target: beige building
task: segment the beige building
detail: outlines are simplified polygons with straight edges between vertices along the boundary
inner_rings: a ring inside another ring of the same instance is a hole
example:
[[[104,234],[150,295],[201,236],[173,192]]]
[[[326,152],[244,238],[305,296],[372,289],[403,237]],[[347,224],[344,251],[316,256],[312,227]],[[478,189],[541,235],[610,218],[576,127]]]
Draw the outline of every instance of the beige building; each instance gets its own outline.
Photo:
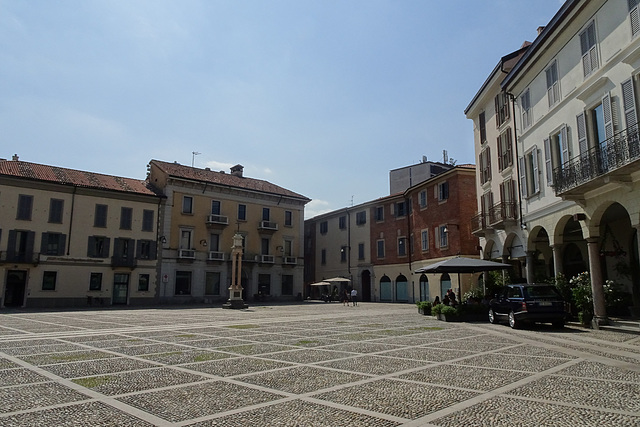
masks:
[[[161,247],[162,260],[159,297],[161,301],[176,303],[191,302],[214,302],[227,300],[231,277],[230,253],[234,234],[239,231],[243,237],[244,253],[241,273],[244,300],[267,299],[292,300],[303,295],[303,233],[304,207],[311,199],[268,182],[243,176],[243,166],[237,165],[228,173],[195,168],[178,164],[152,160],[149,165],[148,179],[151,185],[167,198],[161,222],[159,243]]]
[[[638,80],[640,73],[640,13],[637,1],[617,0],[567,0],[502,83],[503,90],[515,97],[515,108],[519,179],[524,223],[528,232],[526,250],[536,262],[528,264],[528,277],[536,276],[536,270],[553,274],[562,273],[570,277],[582,271],[590,271],[596,319],[604,322],[607,316],[603,292],[604,280],[612,280],[633,294],[636,310],[640,305],[640,266],[638,254],[640,222],[640,150],[638,130]]]
[[[158,213],[162,198],[149,189],[145,181],[106,175],[20,161],[15,155],[13,161],[0,160],[0,295],[2,307],[42,307],[126,304],[147,304],[155,301],[156,288],[157,244],[157,227]]]

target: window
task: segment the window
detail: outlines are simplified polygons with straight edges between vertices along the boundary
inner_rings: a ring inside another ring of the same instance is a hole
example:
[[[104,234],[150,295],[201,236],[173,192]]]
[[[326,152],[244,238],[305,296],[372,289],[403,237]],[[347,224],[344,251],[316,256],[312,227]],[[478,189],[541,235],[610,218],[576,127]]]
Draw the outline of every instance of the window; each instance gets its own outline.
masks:
[[[407,215],[406,208],[406,204],[403,200],[402,202],[399,202],[395,203],[395,216],[398,217],[403,217]]]
[[[271,282],[271,278],[270,274],[259,274],[258,277],[258,289],[260,294],[265,295],[271,295],[270,288]]]
[[[530,99],[530,92],[528,88],[520,97],[521,110],[522,114],[522,129],[526,129],[530,127],[532,123],[532,115]]]
[[[282,277],[282,284],[281,295],[289,295],[287,296],[293,295],[293,275],[287,275],[283,274]]]
[[[558,77],[557,61],[553,61],[549,67],[545,70],[546,78],[547,90],[548,104],[550,108],[557,103],[560,99],[560,91]]]
[[[622,93],[622,101],[625,120],[627,131],[628,133],[632,133],[637,131],[637,125],[638,121],[637,117],[633,79],[625,80],[621,85]]]
[[[444,201],[448,199],[449,197],[449,183],[447,182],[443,182],[438,184],[438,200],[440,201]]]
[[[185,214],[193,214],[193,197],[189,196],[183,196],[182,203],[182,213]]]
[[[326,221],[324,221],[320,223],[320,233],[322,234],[326,234],[328,231],[328,222]]]
[[[639,8],[640,0],[628,0],[628,4],[629,10],[630,20],[632,35],[633,36],[637,35],[640,30],[640,15]]]
[[[442,225],[436,228],[437,234],[438,237],[439,235],[439,248],[444,249],[448,247],[448,231],[446,225]]]
[[[405,237],[401,237],[399,238],[398,239],[398,256],[406,256],[407,254],[407,240]]]
[[[211,214],[214,215],[220,215],[221,209],[221,205],[220,201],[214,200],[212,200],[211,203]]]
[[[480,113],[479,118],[479,124],[480,142],[481,144],[486,142],[487,138],[486,137],[486,124],[485,113],[484,111]]]
[[[191,287],[192,271],[176,271],[175,286],[175,295],[191,295]]]
[[[285,214],[285,218],[284,225],[288,227],[290,227],[293,225],[292,222],[292,211],[285,211],[284,214]]]
[[[419,192],[419,206],[422,208],[426,208],[427,206],[427,191],[425,190]]]
[[[64,200],[58,199],[50,199],[49,216],[48,223],[57,223],[59,224],[63,222],[63,212]]]
[[[375,218],[377,222],[385,221],[384,220],[384,207],[380,206],[375,208]]]
[[[422,230],[421,233],[421,250],[426,253],[429,249],[429,237],[428,230]]]
[[[154,225],[154,211],[152,210],[143,210],[142,231],[152,232],[154,228],[153,223]]]
[[[213,295],[217,296],[220,295],[220,289],[221,285],[220,280],[220,272],[205,272],[205,295]]]
[[[8,235],[7,254],[7,261],[22,262],[31,262],[34,254],[34,250],[35,232],[20,230],[10,230]]]
[[[89,236],[88,241],[88,257],[99,258],[107,258],[109,255],[110,243],[110,239],[106,237],[102,236]]]
[[[592,72],[598,68],[598,57],[596,45],[596,40],[595,23],[593,20],[587,27],[587,28],[580,33],[580,40],[582,59],[584,77],[589,76]]]
[[[538,193],[540,188],[539,187],[538,151],[539,150],[535,147],[519,159],[520,165],[519,164],[520,172],[520,185],[522,197],[529,197]]]
[[[365,244],[363,243],[359,243],[358,246],[358,260],[364,260],[365,258]]]
[[[326,264],[326,249],[322,249],[321,252],[321,264],[324,265]]]
[[[96,204],[95,209],[94,223],[94,227],[107,228],[107,220],[108,206],[101,204]]]
[[[283,255],[286,257],[292,257],[293,255],[293,241],[288,239],[287,238],[284,242]]]
[[[43,275],[42,290],[47,290],[52,291],[56,289],[57,272],[53,271],[44,271]]]
[[[138,291],[142,291],[141,292],[150,290],[149,289],[150,274],[139,274],[138,287]]]
[[[495,105],[496,117],[496,127],[500,127],[503,124],[508,120],[510,116],[509,111],[509,99],[507,93],[503,93],[497,94],[494,101]]]
[[[261,241],[261,254],[264,255],[269,255],[270,238],[262,238]]]
[[[246,221],[246,205],[244,204],[238,204],[238,220],[242,221]]]
[[[219,251],[220,243],[220,235],[218,234],[210,234],[209,251]]]
[[[121,262],[127,263],[127,265],[131,265],[133,263],[134,253],[134,239],[118,238],[114,238],[114,247],[113,256],[114,260]]]
[[[339,229],[343,230],[346,229],[346,216],[343,216],[339,217]]]
[[[341,246],[340,253],[340,261],[342,262],[346,262],[347,260],[348,250],[347,246]]]
[[[356,225],[362,225],[366,224],[366,211],[356,212]]]
[[[511,129],[507,128],[497,139],[498,155],[498,161],[499,171],[502,171],[508,167],[512,166],[513,162],[512,147],[512,142]]]
[[[482,150],[479,156],[479,164],[480,166],[479,171],[480,175],[480,179],[481,185],[491,180],[491,164],[490,151],[490,147],[487,147],[483,150]],[[443,200],[440,198],[439,196],[439,200]]]
[[[553,170],[557,168],[564,168],[570,157],[567,126],[562,126],[562,128],[556,133],[544,140],[544,147],[545,165],[547,184],[551,186],[553,185]]]
[[[270,221],[270,208],[263,208],[262,211],[262,221]]]
[[[152,240],[144,240],[142,239],[137,241],[137,253],[136,258],[140,259],[151,260],[156,259],[157,243]]]
[[[377,243],[377,258],[384,258],[385,256],[385,247],[384,240],[378,240]]]
[[[42,237],[41,246],[40,252],[47,255],[62,255],[64,254],[66,239],[66,235],[58,233],[42,233]]]
[[[499,188],[501,201],[509,206],[505,207],[507,218],[516,218],[515,206],[514,204],[516,200],[515,186],[515,182],[510,178],[501,183]]]
[[[33,201],[33,196],[29,195],[24,195],[20,194],[18,197],[17,215],[16,219],[21,220],[31,220],[32,215]]]
[[[481,210],[484,215],[488,214],[491,210],[493,206],[494,202],[493,197],[493,193],[490,191],[486,191],[488,192],[483,193],[481,197]],[[494,218],[489,218],[492,219]]]
[[[91,273],[90,277],[89,290],[92,291],[97,291],[101,290],[102,280],[102,273]]]
[[[121,209],[120,224],[120,229],[125,230],[131,230],[132,226],[132,221],[133,209],[128,207],[122,207]]]
[[[183,229],[181,230],[180,231],[180,245],[179,249],[186,249],[188,250],[192,248],[192,230]]]

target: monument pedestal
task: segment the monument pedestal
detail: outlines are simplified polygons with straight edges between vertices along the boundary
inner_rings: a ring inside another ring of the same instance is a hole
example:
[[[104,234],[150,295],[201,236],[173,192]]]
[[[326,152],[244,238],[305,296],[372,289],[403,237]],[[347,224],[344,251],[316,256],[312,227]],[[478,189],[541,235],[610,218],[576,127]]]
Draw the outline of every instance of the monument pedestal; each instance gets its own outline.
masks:
[[[226,309],[244,309],[248,307],[242,298],[241,274],[242,260],[242,236],[239,232],[234,235],[233,242],[231,256],[232,254],[232,276],[231,285],[229,288],[229,300],[222,307]]]

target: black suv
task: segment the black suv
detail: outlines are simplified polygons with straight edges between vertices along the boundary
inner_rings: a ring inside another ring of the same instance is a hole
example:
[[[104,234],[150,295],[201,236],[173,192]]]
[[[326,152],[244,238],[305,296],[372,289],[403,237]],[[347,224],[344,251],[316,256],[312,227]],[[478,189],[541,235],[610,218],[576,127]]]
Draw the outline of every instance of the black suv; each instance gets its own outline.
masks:
[[[514,284],[505,286],[490,302],[489,317],[489,323],[496,323],[501,320],[507,320],[510,327],[515,328],[526,322],[541,322],[552,323],[554,327],[562,328],[569,314],[567,305],[554,286],[545,284]]]

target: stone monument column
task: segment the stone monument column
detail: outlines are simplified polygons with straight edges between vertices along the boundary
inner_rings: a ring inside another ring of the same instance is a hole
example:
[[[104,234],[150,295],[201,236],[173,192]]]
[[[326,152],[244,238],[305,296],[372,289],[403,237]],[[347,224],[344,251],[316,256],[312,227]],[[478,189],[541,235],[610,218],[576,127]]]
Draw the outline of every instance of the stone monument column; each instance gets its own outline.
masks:
[[[234,309],[242,309],[247,308],[242,298],[241,274],[242,268],[242,255],[243,251],[242,244],[243,239],[241,234],[237,232],[233,238],[233,244],[231,253],[232,261],[231,281],[231,285],[229,288],[229,299],[223,306],[223,308]]]

